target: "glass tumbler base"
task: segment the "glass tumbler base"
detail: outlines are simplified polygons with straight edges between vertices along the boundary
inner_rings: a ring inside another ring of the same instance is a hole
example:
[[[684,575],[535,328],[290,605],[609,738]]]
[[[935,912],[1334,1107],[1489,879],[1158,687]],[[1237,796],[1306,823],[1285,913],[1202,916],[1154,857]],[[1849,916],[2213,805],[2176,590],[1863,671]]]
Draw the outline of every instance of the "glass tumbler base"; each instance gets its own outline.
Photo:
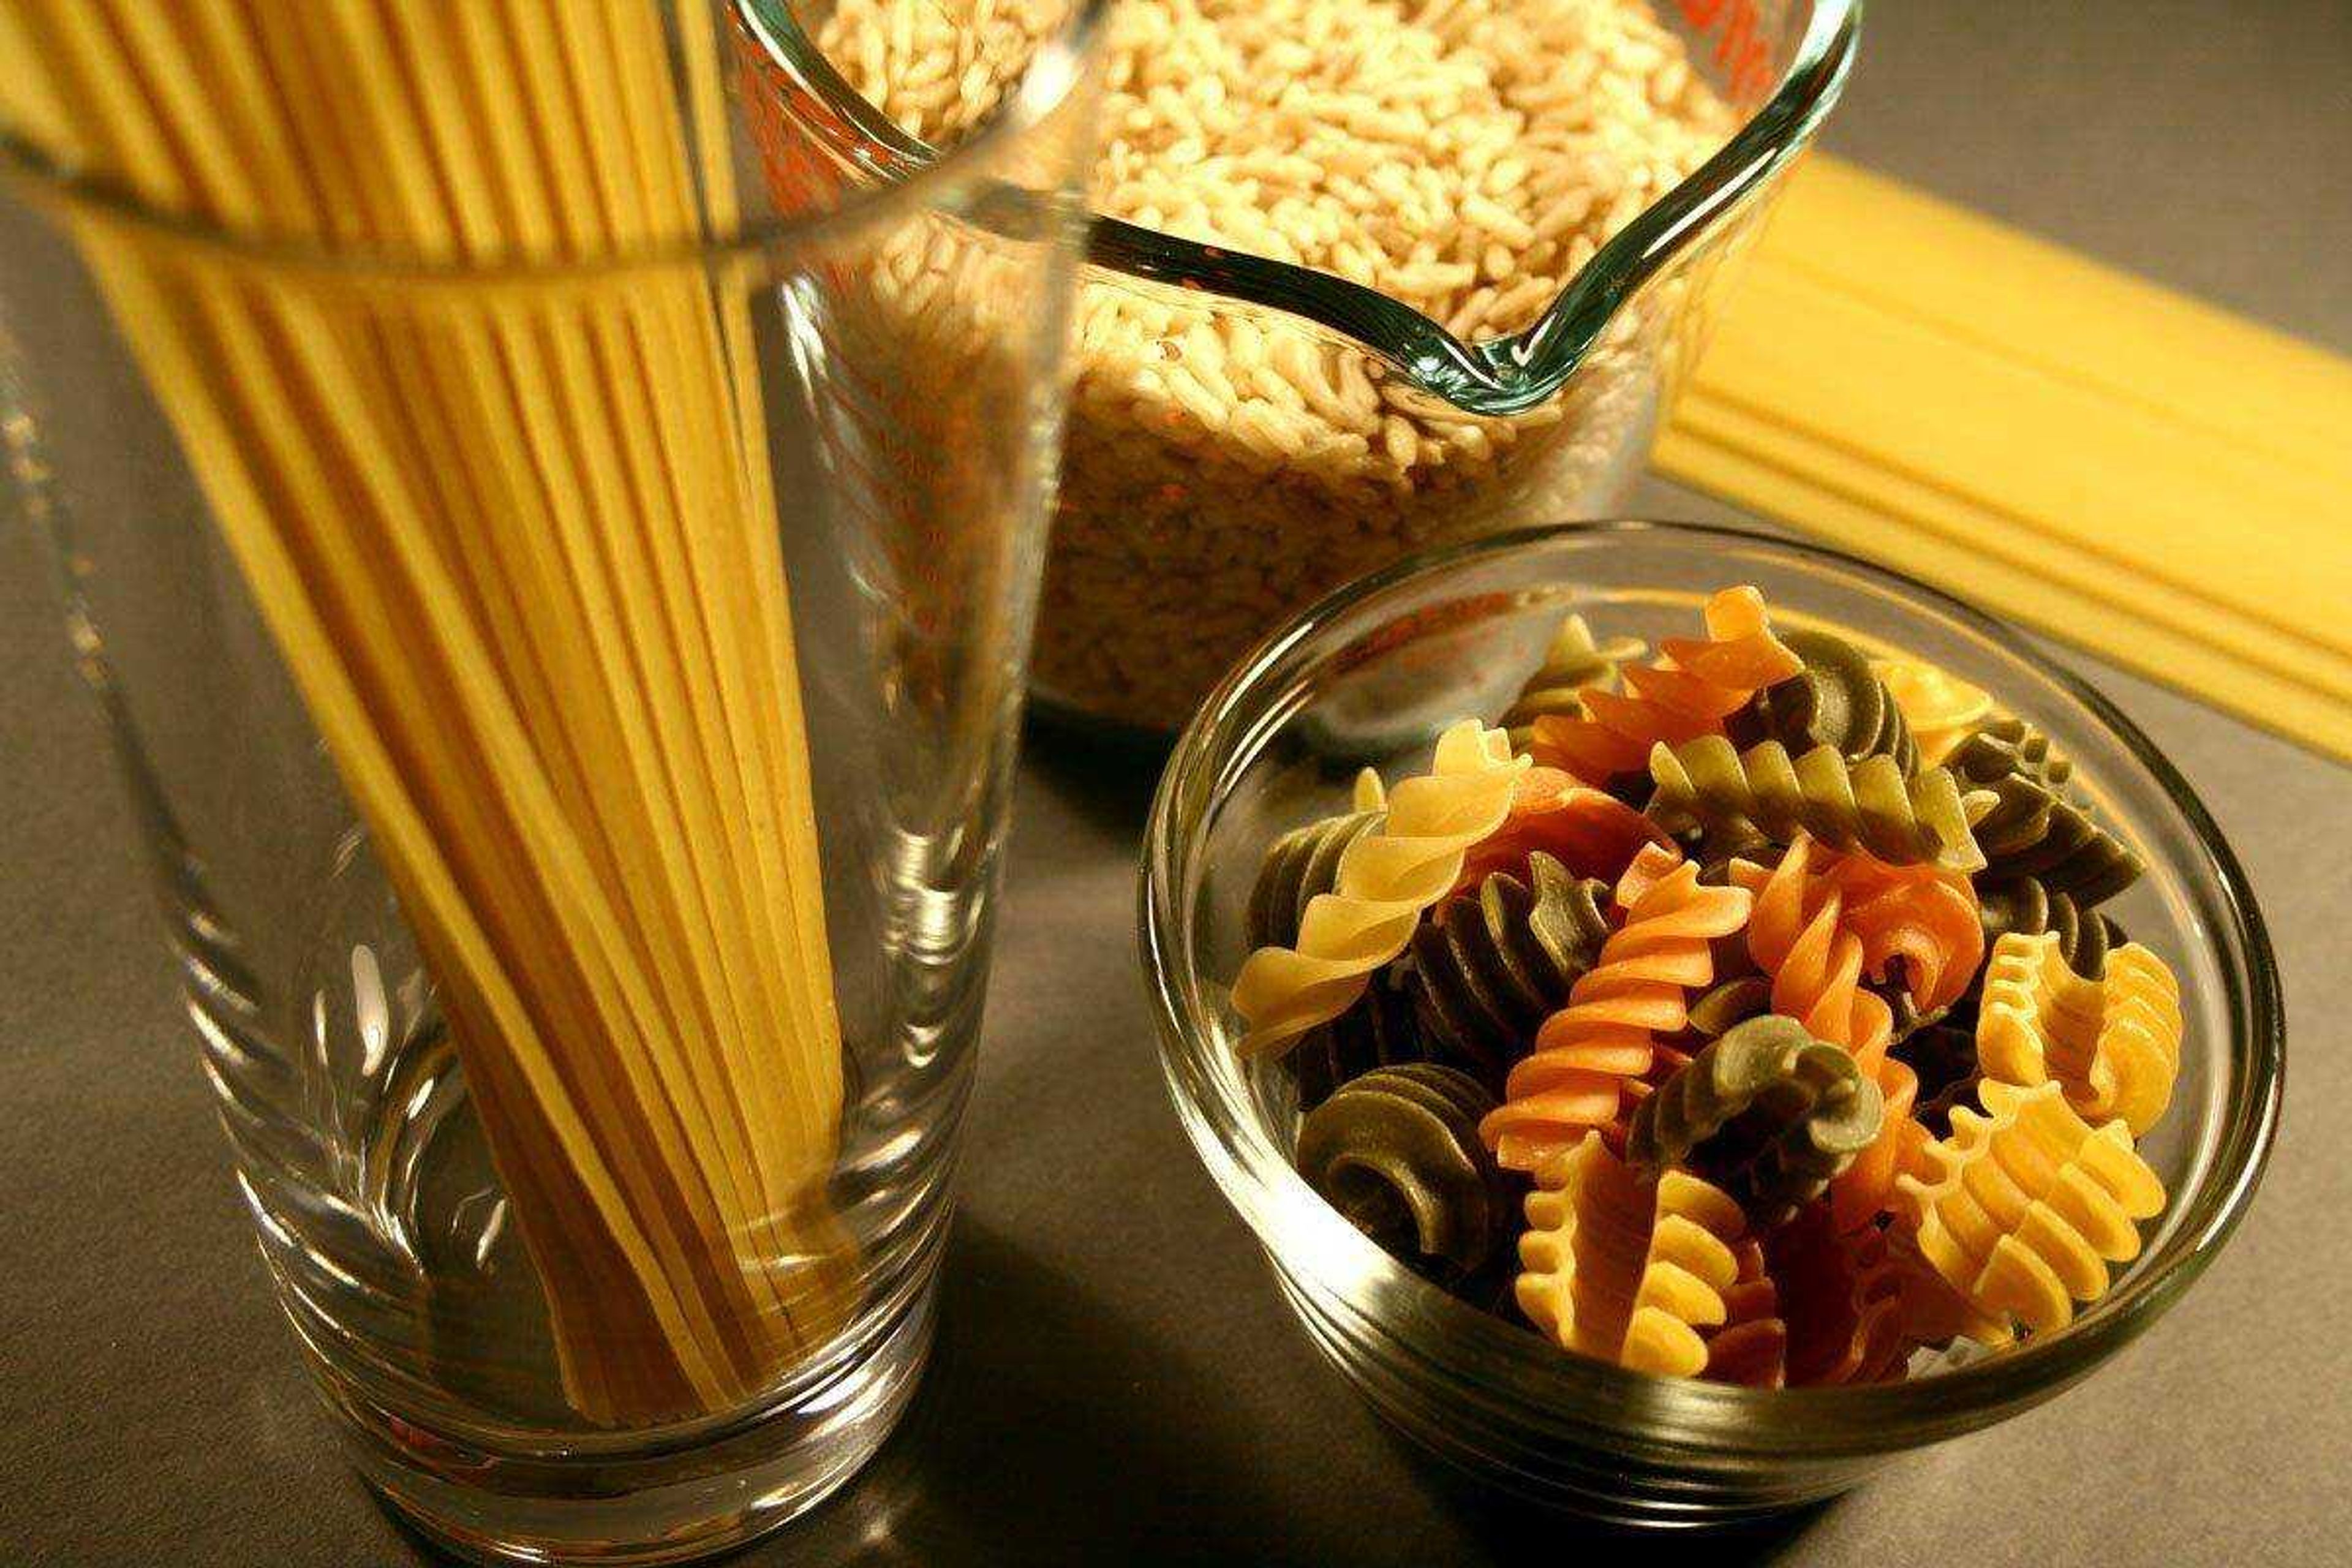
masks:
[[[692,1561],[740,1546],[790,1523],[846,1482],[879,1448],[910,1400],[932,1344],[936,1281],[927,1284],[868,1353],[803,1395],[708,1442],[628,1451],[515,1454],[424,1432],[384,1409],[314,1352],[310,1363],[361,1475],[409,1524],[435,1543],[472,1562],[489,1563],[659,1564]]]

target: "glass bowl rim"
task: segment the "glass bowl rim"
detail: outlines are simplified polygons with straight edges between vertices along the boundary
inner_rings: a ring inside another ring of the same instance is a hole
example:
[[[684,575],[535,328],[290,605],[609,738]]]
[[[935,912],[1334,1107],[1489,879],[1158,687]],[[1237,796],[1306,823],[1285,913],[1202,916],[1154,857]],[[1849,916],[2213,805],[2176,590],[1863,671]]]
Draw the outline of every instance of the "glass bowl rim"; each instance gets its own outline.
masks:
[[[1211,798],[1236,756],[1253,755],[1272,726],[1252,722],[1252,700],[1286,658],[1346,615],[1395,589],[1566,539],[1668,534],[1759,550],[1852,577],[1901,612],[1937,611],[2033,668],[2119,742],[2183,816],[2204,858],[2196,879],[2209,879],[2231,921],[2211,937],[2217,950],[2243,970],[2247,994],[2231,997],[2231,1092],[2215,1157],[2199,1185],[2172,1196],[2182,1211],[2163,1266],[2133,1280],[2095,1316],[2058,1335],[1927,1378],[1866,1386],[1766,1390],[1656,1376],[1562,1352],[1538,1335],[1439,1290],[1339,1221],[1384,1298],[1412,1301],[1413,1324],[1375,1323],[1383,1335],[1441,1369],[1498,1368],[1496,1405],[1531,1385],[1547,1397],[1516,1415],[1654,1410],[1708,1444],[1710,1454],[1826,1457],[1874,1452],[1980,1427],[2065,1388],[2147,1329],[2210,1264],[2245,1214],[2275,1142],[2284,1084],[2284,1020],[2279,977],[2264,924],[2241,865],[2195,791],[2142,731],[2079,674],[2022,644],[2019,628],[1918,580],[1838,550],[1749,527],[1627,518],[1552,524],[1491,533],[1413,553],[1337,589],[1275,631],[1225,674],[1178,740],[1150,808],[1139,880],[1139,949],[1169,1091],[1194,1148],[1223,1194],[1260,1238],[1276,1268],[1364,1312],[1346,1284],[1288,1255],[1282,1208],[1313,1194],[1257,1127],[1244,1124],[1209,1088],[1216,1037],[1195,1009],[1182,972],[1181,878],[1194,830],[1180,820],[1180,801]]]

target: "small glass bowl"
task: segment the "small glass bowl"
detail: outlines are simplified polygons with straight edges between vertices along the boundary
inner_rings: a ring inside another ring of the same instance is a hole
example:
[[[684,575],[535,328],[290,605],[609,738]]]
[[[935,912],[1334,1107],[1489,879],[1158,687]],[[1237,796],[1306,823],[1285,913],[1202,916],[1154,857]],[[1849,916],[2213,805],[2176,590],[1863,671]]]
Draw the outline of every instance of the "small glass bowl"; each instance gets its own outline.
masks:
[[[2272,951],[2239,865],[2192,791],[2147,738],[2090,686],[2045,659],[2022,634],[1907,578],[1826,550],[1729,530],[1622,521],[1496,535],[1413,557],[1344,588],[1279,631],[1224,679],[1178,743],[1154,804],[1144,847],[1140,944],[1172,1098],[1196,1149],[1225,1194],[1263,1241],[1278,1283],[1317,1344],[1386,1417],[1439,1455],[1509,1490],[1625,1525],[1709,1524],[1801,1504],[1844,1489],[1895,1455],[1986,1426],[2047,1399],[2088,1373],[2152,1323],[2210,1262],[2251,1201],[2277,1128],[2284,1067],[2283,1014]],[[2148,862],[2148,875],[2107,910],[2179,973],[2189,1028],[2172,1107],[2141,1147],[2171,1194],[2137,1259],[2065,1332],[1898,1384],[1768,1392],[1638,1373],[1565,1353],[1528,1328],[1479,1310],[1417,1278],[1350,1227],[1291,1168],[1295,1098],[1278,1066],[1250,1068],[1234,1056],[1227,987],[1243,957],[1244,907],[1262,849],[1281,830],[1344,807],[1354,771],[1370,763],[1392,780],[1425,767],[1429,742],[1447,721],[1506,707],[1565,613],[1580,613],[1599,637],[1692,635],[1709,591],[1738,582],[1760,586],[1781,625],[1819,624],[1879,651],[1906,650],[1986,689],[2074,758],[2084,795]]]

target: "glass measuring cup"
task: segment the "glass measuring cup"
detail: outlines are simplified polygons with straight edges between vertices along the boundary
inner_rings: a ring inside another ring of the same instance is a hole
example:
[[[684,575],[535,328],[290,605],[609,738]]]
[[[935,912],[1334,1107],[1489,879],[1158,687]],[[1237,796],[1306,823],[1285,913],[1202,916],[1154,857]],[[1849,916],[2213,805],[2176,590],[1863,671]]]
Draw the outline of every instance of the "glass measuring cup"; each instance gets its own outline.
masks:
[[[1549,300],[1498,321],[1445,321],[1349,279],[1108,217],[1093,220],[1061,486],[1038,631],[1034,691],[1049,709],[1153,731],[1181,725],[1219,673],[1276,622],[1339,583],[1439,539],[1607,511],[1640,469],[1657,421],[1793,159],[1811,141],[1838,97],[1856,48],[1860,0],[1653,0],[1657,23],[1723,112],[1721,147],[1600,242]],[[940,155],[863,99],[816,46],[833,0],[741,0],[787,92],[820,107],[797,121],[803,141],[769,153],[771,188],[902,176]],[[1140,363],[1118,332],[1145,341]]]

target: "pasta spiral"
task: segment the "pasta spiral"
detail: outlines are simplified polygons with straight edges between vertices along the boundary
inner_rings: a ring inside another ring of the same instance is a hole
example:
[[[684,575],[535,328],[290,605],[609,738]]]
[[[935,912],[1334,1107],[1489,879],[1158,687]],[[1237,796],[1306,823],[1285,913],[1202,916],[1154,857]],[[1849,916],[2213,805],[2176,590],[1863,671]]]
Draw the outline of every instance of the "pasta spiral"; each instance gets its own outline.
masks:
[[[1525,1203],[1528,1226],[1518,1244],[1522,1267],[1514,1292],[1525,1316],[1565,1349],[1637,1370],[1686,1377],[1703,1370],[1709,1353],[1699,1330],[1726,1322],[1724,1293],[1738,1279],[1738,1265],[1732,1247],[1745,1230],[1738,1205],[1697,1178],[1675,1171],[1652,1183],[1610,1154],[1596,1133],[1587,1133],[1580,1143],[1545,1162]]]
[[[1377,1068],[1431,1060],[1437,1054],[1420,1030],[1401,961],[1384,967],[1369,979],[1365,992],[1342,1015],[1307,1032],[1281,1060],[1296,1084],[1298,1110],[1309,1112],[1343,1084]]]
[[[2072,763],[2053,746],[2046,734],[2013,716],[2006,715],[1981,724],[1959,740],[1948,758],[1948,765],[1962,779],[1973,784],[1989,784],[2004,777],[2018,776],[2063,795],[2071,777]]]
[[[1874,1226],[1853,1231],[1835,1225],[1826,1205],[1813,1203],[1766,1238],[1767,1258],[1790,1329],[1785,1372],[1789,1387],[1882,1382],[1898,1370],[1908,1344],[1900,1278],[1884,1231]]]
[[[1402,952],[1423,911],[1453,889],[1467,847],[1495,831],[1507,814],[1517,776],[1528,764],[1511,755],[1503,734],[1464,720],[1440,736],[1431,775],[1409,779],[1394,789],[1383,824],[1349,843],[1339,859],[1333,890],[1309,900],[1295,946],[1264,945],[1248,956],[1234,982],[1232,1002],[1246,1026],[1236,1048],[1247,1056],[1286,1051],[1303,1034],[1344,1012],[1363,992],[1370,973]]]
[[[1994,704],[1990,693],[1926,661],[1905,658],[1874,660],[1873,668],[1902,711],[1917,744],[1920,763],[1930,767],[1946,763],[1950,752],[1991,714]]]
[[[1890,758],[1906,776],[1918,767],[1918,750],[1901,707],[1885,689],[1865,655],[1844,639],[1820,630],[1800,629],[1782,635],[1782,643],[1804,662],[1798,674],[1758,691],[1749,708],[1727,728],[1741,741],[1777,740],[1794,755],[1827,744],[1851,763],[1879,754]]]
[[[1500,870],[1485,878],[1475,896],[1455,895],[1440,904],[1412,935],[1408,983],[1419,1027],[1437,1054],[1469,1066],[1482,1080],[1499,1089],[1507,1068],[1529,1045],[1541,1021],[1569,1001],[1572,986],[1592,965],[1610,931],[1600,903],[1609,890],[1598,881],[1580,881],[1558,861],[1538,851],[1526,858],[1533,886]]]
[[[1435,1064],[1414,1064],[1374,1069],[1342,1086],[1303,1121],[1295,1162],[1308,1184],[1369,1237],[1441,1280],[1459,1280],[1477,1272],[1502,1247],[1511,1223],[1509,1194],[1481,1155],[1475,1124],[1494,1102],[1489,1093],[1462,1072]]]
[[[2122,892],[2138,879],[2146,868],[2137,854],[2096,823],[2079,805],[2060,797],[2050,789],[2014,773],[1987,787],[1995,802],[1977,824],[1984,858],[1983,879],[1990,883],[2009,883],[2030,878],[2039,882],[2049,894],[2066,894],[2078,911],[2087,910]]]
[[[1487,874],[1505,869],[1525,879],[1529,855],[1549,854],[1578,877],[1595,878],[1613,884],[1645,844],[1665,842],[1666,835],[1641,813],[1606,793],[1585,786],[1557,768],[1531,767],[1520,776],[1503,825],[1468,849],[1454,891],[1472,890]]]
[[[2121,941],[2120,929],[2105,915],[2083,910],[2069,893],[2052,893],[2040,879],[2029,876],[1977,889],[1982,929],[1988,948],[2011,931],[2033,937],[2046,932],[2056,937],[2060,954],[2076,973],[2095,979],[2102,975],[2109,950]]]
[[[2114,951],[2099,981],[2082,978],[2065,963],[2055,935],[2031,937],[2012,933],[2000,940],[1987,966],[1977,1036],[1978,1058],[1985,1075],[2019,1087],[2055,1080],[2072,1108],[2088,1120],[2121,1119],[2135,1138],[2147,1132],[2167,1108],[2179,1068],[2184,1027],[2178,982],[2165,964],[2146,948],[2131,942]]]
[[[2160,1213],[2166,1197],[2158,1176],[2134,1151],[2128,1128],[2118,1119],[2094,1129],[2067,1105],[2054,1081],[2025,1089],[1989,1079],[1979,1087],[1988,1115],[1955,1109],[1953,1135],[1926,1149],[1931,1179],[1905,1174],[1897,1184],[1904,1226],[1924,1259],[1977,1310],[1994,1319],[2015,1318],[2038,1334],[2055,1331],[2072,1321],[2075,1303],[2095,1300],[2109,1285],[2109,1265],[2135,1258],[2141,1246],[2136,1222]]]
[[[1528,679],[1516,700],[1496,722],[1506,731],[1515,749],[1525,752],[1532,742],[1535,721],[1548,716],[1580,718],[1587,716],[1580,695],[1585,689],[1614,689],[1619,668],[1643,657],[1648,649],[1642,640],[1627,637],[1612,637],[1605,645],[1597,641],[1580,616],[1567,615],[1546,650],[1538,669]]]
[[[1626,910],[1623,924],[1606,940],[1594,964],[1571,988],[1568,1005],[1547,1019],[1538,1032],[1533,1052],[1511,1069],[1504,1104],[1483,1123],[1481,1133],[1504,1167],[1528,1171],[1577,1145],[1584,1131],[1617,1122],[1628,1081],[1654,1066],[1655,1035],[1677,1033],[1686,1023],[1685,994],[1713,980],[1711,942],[1739,929],[1753,901],[1745,889],[1702,888],[1694,867],[1655,846],[1637,857],[1620,883],[1617,900]]]
[[[1340,858],[1349,846],[1383,823],[1386,810],[1377,808],[1333,816],[1299,827],[1275,840],[1263,858],[1247,909],[1244,925],[1251,948],[1295,943],[1309,901],[1333,889]]]
[[[1907,779],[1893,759],[1876,755],[1851,764],[1831,746],[1820,746],[1794,760],[1778,741],[1764,741],[1741,752],[1724,736],[1704,735],[1674,745],[1661,741],[1649,754],[1655,789],[1648,813],[1670,831],[1730,819],[1744,820],[1775,840],[1786,842],[1801,830],[1832,847],[1864,850],[1889,864],[1928,862],[1967,872],[1983,865],[1958,785],[1948,771],[1932,768]]]
[[[1761,595],[1751,586],[1723,590],[1710,598],[1706,609],[1706,638],[1664,640],[1659,662],[1623,668],[1624,694],[1588,687],[1580,696],[1588,717],[1547,716],[1534,721],[1528,749],[1538,762],[1563,769],[1588,784],[1603,785],[1614,775],[1641,771],[1653,745],[1720,733],[1725,720],[1746,705],[1757,690],[1798,673],[1802,662],[1773,635]]]
[[[1860,984],[1865,953],[1861,937],[1841,926],[1844,895],[1831,877],[1811,874],[1815,844],[1801,833],[1778,865],[1769,874],[1743,861],[1733,865],[1734,881],[1754,892],[1754,907],[1747,928],[1750,955],[1772,981],[1772,1012],[1800,1022],[1813,1037],[1846,1047],[1871,1072],[1891,1044],[1892,1009],[1884,1000]]]
[[[1636,1110],[1627,1138],[1628,1160],[1645,1167],[1690,1169],[1738,1200],[1753,1223],[1766,1226],[1780,1224],[1822,1193],[1880,1134],[1880,1092],[1845,1050],[1813,1038],[1793,1019],[1768,1015],[1743,1023],[1705,1047]]]
[[[1852,1227],[1866,1224],[1883,1211],[1890,1195],[1918,1079],[1906,1064],[1891,1057],[1894,1008],[1860,982],[1873,948],[1847,921],[1846,888],[1862,888],[1865,910],[1891,871],[1864,859],[1834,859],[1818,875],[1811,870],[1816,846],[1802,834],[1769,875],[1742,862],[1734,867],[1735,877],[1756,890],[1756,907],[1748,930],[1751,955],[1772,979],[1774,1012],[1799,1020],[1814,1037],[1845,1047],[1878,1091],[1884,1112],[1875,1141],[1832,1184],[1832,1209],[1840,1224]],[[1958,963],[1946,957],[1914,966],[1913,982],[1934,986],[1931,1000],[1948,988],[1948,974],[1962,984],[1976,962],[1972,946]],[[1878,963],[1887,964],[1900,952],[1917,957],[1923,949],[1881,936]],[[1973,940],[1978,934],[1973,910],[1959,909],[1958,928]],[[1953,912],[1943,922],[1948,934]]]
[[[1750,1387],[1777,1388],[1785,1385],[1789,1330],[1780,1310],[1778,1288],[1768,1268],[1762,1244],[1748,1238],[1733,1247],[1737,1268],[1733,1283],[1720,1293],[1727,1311],[1723,1323],[1705,1337],[1707,1359],[1701,1373],[1707,1380]]]

